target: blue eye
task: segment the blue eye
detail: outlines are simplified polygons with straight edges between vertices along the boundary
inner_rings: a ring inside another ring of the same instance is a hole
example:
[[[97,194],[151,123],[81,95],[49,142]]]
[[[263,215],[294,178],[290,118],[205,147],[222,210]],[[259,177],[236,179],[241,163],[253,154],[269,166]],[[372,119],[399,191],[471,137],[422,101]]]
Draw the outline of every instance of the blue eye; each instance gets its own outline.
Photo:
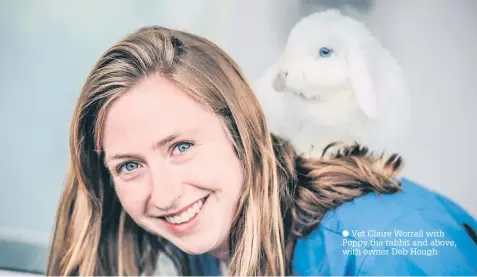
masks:
[[[177,149],[180,153],[182,153],[188,150],[192,145],[192,143],[186,142],[182,142],[180,143],[179,143],[174,147],[173,152]]]
[[[325,58],[330,56],[332,54],[333,50],[325,47],[321,47],[323,48],[320,48],[319,53],[321,57],[325,57]]]
[[[128,162],[123,164],[118,168],[118,172],[120,173],[124,171],[127,173],[136,170],[139,166],[139,164],[135,162]]]

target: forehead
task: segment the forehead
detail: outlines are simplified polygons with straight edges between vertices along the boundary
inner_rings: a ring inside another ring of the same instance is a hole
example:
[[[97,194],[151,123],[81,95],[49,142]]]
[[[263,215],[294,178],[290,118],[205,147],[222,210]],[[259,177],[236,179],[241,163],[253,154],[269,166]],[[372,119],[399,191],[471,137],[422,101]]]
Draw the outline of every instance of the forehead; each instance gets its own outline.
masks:
[[[214,125],[214,122],[219,121],[218,117],[203,106],[192,99],[183,91],[165,78],[158,76],[153,76],[143,80],[127,92],[112,103],[107,112],[105,121],[103,139],[103,148],[108,149],[121,147],[127,144],[132,146],[136,143],[146,142],[150,143],[153,139],[160,139],[173,133],[179,132],[190,129],[199,129]]]

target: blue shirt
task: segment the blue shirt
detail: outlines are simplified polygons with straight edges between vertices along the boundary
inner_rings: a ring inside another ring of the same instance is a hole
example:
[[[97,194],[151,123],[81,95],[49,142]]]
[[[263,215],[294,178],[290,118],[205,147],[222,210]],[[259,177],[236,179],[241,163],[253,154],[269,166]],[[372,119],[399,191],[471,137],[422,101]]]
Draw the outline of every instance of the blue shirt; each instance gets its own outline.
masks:
[[[455,203],[444,197],[406,179],[402,179],[402,191],[394,194],[383,194],[379,196],[373,192],[355,199],[327,212],[319,225],[308,236],[300,238],[297,242],[292,263],[296,275],[332,275],[336,276],[355,275],[477,275],[477,221]],[[216,260],[208,254],[189,257],[193,275],[219,275],[220,271]]]

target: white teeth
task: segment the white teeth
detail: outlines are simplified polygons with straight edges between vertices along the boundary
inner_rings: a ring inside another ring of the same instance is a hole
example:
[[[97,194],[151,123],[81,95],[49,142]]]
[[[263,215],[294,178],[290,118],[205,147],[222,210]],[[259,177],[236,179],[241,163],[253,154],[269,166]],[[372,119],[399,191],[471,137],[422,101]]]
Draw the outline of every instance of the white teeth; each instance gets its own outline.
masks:
[[[190,214],[187,212],[186,212],[182,214],[181,217],[181,222],[185,222],[190,218]]]
[[[181,217],[181,223],[184,222],[188,221],[189,217],[190,219],[190,214],[187,212],[186,212],[182,214]]]
[[[186,222],[193,218],[200,210],[203,204],[203,200],[201,199],[194,204],[188,209],[179,215],[164,218],[169,222],[174,224],[178,224]]]

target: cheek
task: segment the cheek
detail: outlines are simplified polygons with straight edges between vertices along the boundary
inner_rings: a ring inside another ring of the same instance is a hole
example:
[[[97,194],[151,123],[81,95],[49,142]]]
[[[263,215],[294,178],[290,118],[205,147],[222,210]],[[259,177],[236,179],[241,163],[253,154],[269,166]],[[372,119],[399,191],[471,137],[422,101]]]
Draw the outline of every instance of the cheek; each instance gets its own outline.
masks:
[[[233,159],[230,160],[229,166],[227,171],[226,172],[224,179],[229,181],[229,187],[230,185],[232,191],[237,192],[242,188],[244,181],[244,175],[241,163],[240,162],[234,155]]]
[[[115,190],[121,204],[125,210],[131,217],[136,218],[144,214],[145,209],[147,202],[149,198],[149,192],[148,194],[147,186],[139,181],[132,181],[128,182],[120,181],[115,181]]]
[[[220,188],[232,198],[234,199],[238,197],[238,194],[242,187],[244,181],[244,177],[241,163],[240,162],[237,157],[233,154],[226,159],[221,163],[219,163],[216,171],[219,176],[219,184]]]
[[[241,188],[244,180],[241,163],[233,151],[225,147],[221,148],[217,147],[216,149],[224,149],[221,151],[218,150],[210,151],[206,154],[200,155],[200,158],[194,160],[194,162],[189,165],[187,172],[184,172],[184,176],[189,176],[191,182],[202,186],[207,189],[222,191],[229,193],[234,193]]]
[[[349,74],[348,72],[348,68],[345,61],[340,58],[336,57],[329,57],[331,58],[318,60],[314,62],[310,62],[307,66],[307,68],[303,71],[310,85],[315,86],[337,86],[347,82]]]

